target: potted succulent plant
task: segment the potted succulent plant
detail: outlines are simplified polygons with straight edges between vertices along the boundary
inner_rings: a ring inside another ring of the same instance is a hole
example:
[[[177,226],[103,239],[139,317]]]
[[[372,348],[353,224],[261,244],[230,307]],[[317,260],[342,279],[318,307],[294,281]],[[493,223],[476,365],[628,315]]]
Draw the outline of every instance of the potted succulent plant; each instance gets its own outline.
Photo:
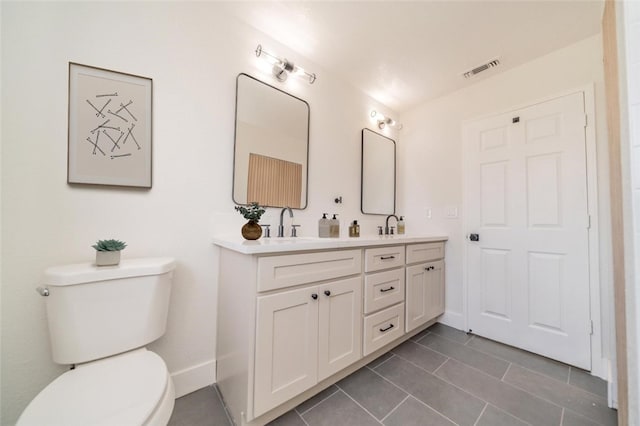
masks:
[[[242,214],[244,218],[249,221],[242,227],[241,232],[243,237],[248,240],[256,240],[260,238],[262,234],[262,227],[258,224],[260,217],[267,211],[256,202],[251,202],[248,207],[242,206],[236,206],[234,209]]]
[[[121,251],[126,247],[126,243],[115,239],[110,239],[106,240],[99,240],[92,246],[96,251],[96,266],[107,266],[119,264]]]

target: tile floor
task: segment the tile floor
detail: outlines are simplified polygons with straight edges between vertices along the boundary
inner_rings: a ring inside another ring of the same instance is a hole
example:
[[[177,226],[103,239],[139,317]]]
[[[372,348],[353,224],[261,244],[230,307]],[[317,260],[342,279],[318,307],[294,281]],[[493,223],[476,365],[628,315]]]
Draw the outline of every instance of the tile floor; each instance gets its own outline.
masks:
[[[616,411],[608,408],[606,398],[606,383],[579,369],[476,336],[471,335],[437,323],[427,330],[389,352],[269,424],[273,426],[338,426],[342,425],[355,426],[373,425],[400,426],[426,425],[433,426],[461,425],[496,426],[520,425],[565,426],[617,425]],[[231,425],[216,388],[208,387],[178,399],[169,426],[182,426]]]

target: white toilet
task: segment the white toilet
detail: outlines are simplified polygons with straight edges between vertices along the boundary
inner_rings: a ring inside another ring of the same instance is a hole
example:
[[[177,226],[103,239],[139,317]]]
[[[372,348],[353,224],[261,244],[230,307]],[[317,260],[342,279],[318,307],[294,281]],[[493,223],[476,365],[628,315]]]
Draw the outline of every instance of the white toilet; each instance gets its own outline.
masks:
[[[45,296],[50,336],[54,362],[61,364],[72,364],[76,367],[64,373],[40,392],[24,411],[18,421],[18,425],[56,426],[91,425],[112,426],[167,425],[173,409],[175,396],[173,383],[163,359],[143,346],[162,336],[165,332],[172,277],[176,262],[170,258],[149,258],[143,259],[123,260],[118,266],[100,267],[88,263],[54,267],[45,271],[45,287],[38,290]]]

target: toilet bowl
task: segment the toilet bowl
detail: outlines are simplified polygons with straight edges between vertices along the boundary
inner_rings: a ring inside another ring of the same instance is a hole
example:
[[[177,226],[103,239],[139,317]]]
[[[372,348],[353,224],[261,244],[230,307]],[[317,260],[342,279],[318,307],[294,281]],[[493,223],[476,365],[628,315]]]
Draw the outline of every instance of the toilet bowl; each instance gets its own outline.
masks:
[[[156,353],[143,349],[138,349],[127,353],[81,365],[61,375],[40,392],[31,402],[22,414],[18,422],[19,426],[88,426],[167,425],[173,409],[175,396],[173,383],[163,360]]]
[[[31,401],[18,420],[18,426],[116,426],[167,425],[174,407],[175,389],[166,365],[160,356],[143,347],[165,333],[174,259],[168,258],[123,260],[120,265],[109,267],[97,267],[92,264],[78,264],[51,268],[46,271],[44,281],[47,288],[39,292],[45,296],[53,360],[60,364],[70,364],[74,367],[54,380]]]

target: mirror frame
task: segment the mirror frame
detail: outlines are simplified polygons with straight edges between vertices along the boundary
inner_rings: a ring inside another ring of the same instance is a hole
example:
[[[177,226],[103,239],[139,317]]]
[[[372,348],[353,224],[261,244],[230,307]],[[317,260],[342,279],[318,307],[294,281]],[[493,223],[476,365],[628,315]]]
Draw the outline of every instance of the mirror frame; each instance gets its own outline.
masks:
[[[309,188],[309,158],[310,136],[310,107],[307,101],[262,81],[257,78],[245,73],[239,73],[236,79],[236,98],[234,116],[234,142],[233,159],[232,182],[232,201],[237,204],[242,205],[247,205],[250,203],[248,200],[244,203],[240,202],[235,199],[236,171],[237,134],[238,124],[238,105],[239,83],[241,77],[243,76],[255,81],[303,103],[306,107],[307,111],[306,152],[306,167],[305,174],[306,178],[303,184],[305,191],[305,196],[301,203],[301,207],[290,207],[296,210],[303,210],[307,208],[309,196],[308,192]],[[288,206],[261,205],[261,207],[272,207],[279,208]]]
[[[363,128],[361,134],[361,210],[362,214],[377,215],[382,215],[384,216],[396,213],[397,181],[397,163],[396,165],[397,158],[396,141],[386,136],[367,128]],[[365,143],[365,132],[369,132],[388,140],[393,144],[393,211],[389,213],[372,213],[364,211],[364,186],[365,188],[364,176]]]

